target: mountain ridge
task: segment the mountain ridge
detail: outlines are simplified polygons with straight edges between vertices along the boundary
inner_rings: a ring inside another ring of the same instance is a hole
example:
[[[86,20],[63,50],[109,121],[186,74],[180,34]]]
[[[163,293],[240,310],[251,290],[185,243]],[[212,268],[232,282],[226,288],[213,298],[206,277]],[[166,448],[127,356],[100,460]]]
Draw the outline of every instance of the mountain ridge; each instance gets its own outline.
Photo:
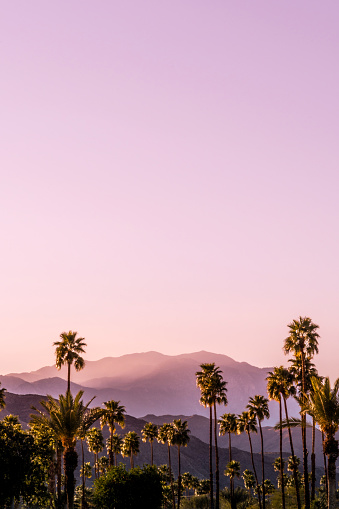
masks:
[[[112,399],[121,401],[129,414],[136,417],[149,414],[161,415],[163,414],[206,415],[206,410],[199,404],[200,392],[196,385],[196,374],[202,362],[215,362],[220,368],[227,383],[227,393],[228,401],[227,412],[240,413],[246,408],[249,398],[257,394],[266,395],[266,377],[270,368],[259,368],[248,363],[236,361],[227,355],[203,351],[176,355],[166,355],[154,351],[123,355],[119,357],[105,357],[96,361],[86,361],[85,368],[78,372],[71,370],[71,389],[73,393],[84,390],[86,399],[96,396],[94,404],[97,405]],[[65,366],[58,372],[54,366],[45,366],[32,372],[12,373],[0,376],[1,385],[16,394],[49,394],[56,398],[66,390],[67,369]],[[270,401],[271,418],[268,424],[275,424],[278,419],[278,404]],[[290,412],[297,411],[297,403],[289,402]],[[218,416],[225,412],[224,407],[219,407]]]

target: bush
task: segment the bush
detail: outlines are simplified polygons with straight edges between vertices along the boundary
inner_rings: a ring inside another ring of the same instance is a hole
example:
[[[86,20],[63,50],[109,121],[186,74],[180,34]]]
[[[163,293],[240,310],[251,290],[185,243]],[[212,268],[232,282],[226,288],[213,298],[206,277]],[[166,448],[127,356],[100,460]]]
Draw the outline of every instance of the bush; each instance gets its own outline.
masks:
[[[137,467],[127,471],[124,465],[121,464],[117,467],[113,467],[109,468],[106,474],[95,480],[94,485],[93,499],[95,504],[98,509],[110,509],[113,507],[116,509],[160,509],[162,501],[162,494],[161,477],[156,467],[147,465],[142,468]]]

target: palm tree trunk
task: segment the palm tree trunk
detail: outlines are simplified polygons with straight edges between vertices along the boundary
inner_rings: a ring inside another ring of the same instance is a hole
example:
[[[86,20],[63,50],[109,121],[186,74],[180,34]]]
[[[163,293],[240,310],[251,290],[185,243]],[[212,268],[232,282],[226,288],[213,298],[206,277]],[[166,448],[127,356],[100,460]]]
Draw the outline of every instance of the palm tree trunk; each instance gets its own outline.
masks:
[[[177,505],[177,509],[180,509],[180,505],[181,489],[181,463],[180,458],[180,445],[178,445],[178,494]]]
[[[114,432],[112,427],[110,427],[110,450],[108,451],[109,455],[109,465],[110,467],[113,466],[113,432]]]
[[[263,505],[263,509],[265,509],[265,487],[264,482],[265,478],[264,467],[264,451],[263,436],[262,432],[261,421],[258,419],[260,433],[261,441],[261,452],[262,472],[262,485]]]
[[[131,469],[134,468],[134,463],[133,452],[131,449],[130,458],[130,463]]]
[[[61,485],[62,481],[61,478],[62,464],[62,460],[61,447],[57,445],[57,508],[61,509]]]
[[[70,376],[71,364],[69,361],[67,365],[68,367],[68,371],[67,386],[67,392],[70,392]]]
[[[72,448],[68,448],[64,450],[64,464],[65,480],[65,484],[67,499],[67,509],[74,509],[74,497],[75,481],[74,472],[77,466],[78,461],[78,457],[76,451]]]
[[[332,436],[327,436],[325,442],[325,449],[328,459],[328,509],[334,509],[336,506],[336,461],[338,457],[338,441]]]
[[[282,452],[282,411],[281,398],[281,394],[279,394],[279,408],[280,428],[280,475],[281,483],[282,501],[282,505],[283,509],[285,509],[285,496],[284,475],[283,461]]]
[[[169,442],[168,445],[168,456],[169,472],[171,487],[172,495],[173,509],[175,509],[175,498],[173,481],[172,474],[171,464],[170,447]]]
[[[315,498],[315,484],[316,480],[315,467],[315,420],[313,416],[312,423],[312,443],[311,464],[312,469],[311,486],[311,500],[312,502]]]
[[[305,502],[305,509],[310,509],[310,495],[309,491],[308,468],[308,455],[306,439],[306,414],[302,414],[302,419],[301,417],[302,425],[302,432],[303,454],[303,460],[304,480]],[[303,350],[301,351],[302,367],[302,398],[304,399],[306,393],[305,366],[305,354]]]
[[[234,479],[231,475],[230,478],[230,485],[231,503],[231,507],[234,503]],[[228,433],[229,437],[229,462],[233,461],[232,460],[232,453],[231,438],[231,434],[230,432]]]
[[[328,471],[326,458],[325,449],[324,445],[325,439],[324,433],[322,431],[322,438],[323,454],[324,464],[324,468],[326,483],[326,490],[327,500],[328,498]]]
[[[84,458],[84,452],[83,441],[81,438],[81,442],[82,460],[82,472],[83,476],[82,483],[82,493],[81,508],[84,509],[85,509],[86,505],[85,500],[85,480],[84,463],[85,465]]]
[[[212,456],[212,408],[210,405],[209,409],[210,415],[210,419],[209,440],[209,459],[210,479],[210,509],[214,509],[213,488],[213,477]]]
[[[254,458],[253,453],[252,443],[249,430],[247,432],[249,440],[251,456],[252,465],[254,474],[256,481],[257,488],[258,492],[258,497],[259,509],[261,509],[262,506],[261,501],[261,497],[259,489],[259,484],[256,470],[254,462]],[[300,509],[299,507],[298,509]]]
[[[216,509],[219,509],[219,495],[220,487],[219,489],[220,484],[219,473],[219,457],[218,453],[217,436],[217,421],[216,408],[216,404],[214,401],[214,427],[215,447],[215,451],[216,471]]]
[[[290,445],[291,451],[293,458],[295,457],[292,437],[287,407],[286,397],[284,397],[284,405],[286,420],[288,428]],[[299,486],[299,482],[298,475],[296,469],[293,469],[293,475],[295,483],[296,490],[297,504],[297,509],[301,509],[301,504]]]
[[[151,466],[153,466],[153,440],[150,441],[151,445]]]

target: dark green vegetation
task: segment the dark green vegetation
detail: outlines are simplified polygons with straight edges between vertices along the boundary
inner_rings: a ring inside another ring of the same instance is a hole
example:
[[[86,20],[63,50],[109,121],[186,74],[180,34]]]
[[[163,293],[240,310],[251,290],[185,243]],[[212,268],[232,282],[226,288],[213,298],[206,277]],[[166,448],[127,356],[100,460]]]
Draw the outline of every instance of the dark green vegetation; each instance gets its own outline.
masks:
[[[332,388],[329,379],[319,377],[312,361],[314,354],[318,352],[318,327],[308,318],[299,317],[288,326],[289,334],[284,343],[284,352],[292,355],[289,367],[275,367],[267,375],[267,397],[279,404],[279,419],[274,437],[275,449],[268,442],[268,435],[264,423],[269,416],[268,399],[263,395],[257,394],[250,397],[247,406],[240,415],[224,412],[229,398],[224,374],[215,363],[202,363],[196,372],[196,384],[200,391],[200,403],[209,410],[209,446],[190,434],[188,421],[182,416],[166,421],[142,422],[126,415],[125,407],[115,400],[106,401],[102,407],[89,408],[91,401],[84,403],[82,390],[73,396],[70,390],[71,367],[80,370],[86,366],[82,356],[86,343],[72,331],[60,335],[61,341],[55,342],[57,368],[66,363],[68,375],[66,392],[55,399],[50,396],[35,404],[28,428],[23,428],[16,416],[7,415],[0,423],[0,508],[19,507],[59,508],[172,509],[196,508],[235,509],[239,507],[296,509],[335,508],[337,503],[336,482],[336,463],[338,455],[338,444],[335,434],[339,426],[339,379]],[[319,460],[315,459],[315,439],[318,429],[323,433],[323,476],[319,485]],[[287,401],[290,396],[296,398],[300,406],[300,417],[288,415]],[[232,436],[236,440],[241,433],[247,441],[249,454],[232,445]],[[133,468],[142,447],[147,451],[146,465]],[[260,457],[253,449],[253,434],[260,436]],[[227,436],[228,450],[218,445],[218,436]],[[5,408],[6,390],[0,388],[0,409]],[[297,433],[301,438],[300,459],[295,453],[299,446],[293,442]],[[204,465],[207,479],[196,476],[199,465]],[[283,448],[283,434],[289,445],[289,456]],[[266,449],[276,450],[276,455],[268,455]],[[183,454],[185,458],[184,472],[181,465]],[[125,436],[119,432],[126,425]],[[311,451],[309,463],[307,450]]]

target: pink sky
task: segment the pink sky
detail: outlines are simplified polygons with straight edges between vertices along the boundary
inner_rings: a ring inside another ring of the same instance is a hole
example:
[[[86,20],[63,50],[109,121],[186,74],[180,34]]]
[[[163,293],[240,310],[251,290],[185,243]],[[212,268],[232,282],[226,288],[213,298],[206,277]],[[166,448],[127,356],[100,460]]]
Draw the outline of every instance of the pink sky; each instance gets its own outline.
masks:
[[[1,100],[0,201],[1,205],[2,263],[0,318],[1,355],[0,372],[29,371],[54,362],[54,342],[62,331],[72,329],[88,340],[87,359],[151,350],[174,354],[206,349],[260,366],[287,364],[282,349],[288,323],[299,315],[311,317],[320,327],[320,353],[315,362],[321,374],[339,377],[339,307],[338,172],[339,138],[339,3],[335,0],[322,3],[311,0],[253,1],[198,0],[88,1],[22,1],[2,3],[0,16]]]

